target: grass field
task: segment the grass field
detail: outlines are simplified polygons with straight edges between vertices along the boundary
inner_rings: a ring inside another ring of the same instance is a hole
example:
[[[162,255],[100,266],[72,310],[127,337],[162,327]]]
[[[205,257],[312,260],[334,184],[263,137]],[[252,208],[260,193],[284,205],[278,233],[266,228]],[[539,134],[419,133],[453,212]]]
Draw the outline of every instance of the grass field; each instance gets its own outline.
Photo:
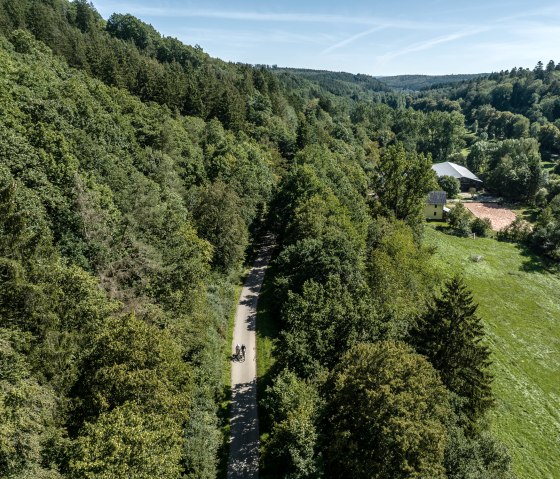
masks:
[[[462,272],[479,305],[479,314],[483,318],[493,355],[494,392],[498,401],[492,419],[492,426],[495,433],[508,447],[513,459],[513,466],[520,479],[560,479],[560,275],[547,272],[539,258],[528,254],[512,244],[481,238],[475,240],[455,237],[435,229],[435,223],[426,229],[426,243],[438,247],[434,259],[446,275]],[[479,262],[471,261],[471,255],[481,255],[484,259]]]

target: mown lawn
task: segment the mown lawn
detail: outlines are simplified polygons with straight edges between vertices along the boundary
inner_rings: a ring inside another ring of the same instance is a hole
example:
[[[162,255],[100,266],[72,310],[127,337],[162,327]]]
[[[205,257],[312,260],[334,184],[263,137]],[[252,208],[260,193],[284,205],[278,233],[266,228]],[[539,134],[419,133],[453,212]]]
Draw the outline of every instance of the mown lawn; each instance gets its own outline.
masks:
[[[493,352],[494,389],[497,403],[492,419],[492,427],[496,434],[508,447],[513,459],[514,468],[520,479],[560,478],[560,274],[547,272],[540,260],[512,244],[481,238],[475,240],[455,237],[436,230],[436,224],[431,224],[426,230],[426,243],[438,247],[434,259],[447,276],[462,271],[479,305],[479,313],[484,321],[489,342]],[[482,255],[482,261],[476,262],[471,259],[471,255]]]

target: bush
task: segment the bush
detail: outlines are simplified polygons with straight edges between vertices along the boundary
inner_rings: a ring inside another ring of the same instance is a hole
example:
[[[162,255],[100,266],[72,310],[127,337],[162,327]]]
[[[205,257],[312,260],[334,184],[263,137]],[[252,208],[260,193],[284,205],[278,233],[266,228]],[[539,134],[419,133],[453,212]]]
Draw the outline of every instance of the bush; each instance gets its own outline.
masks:
[[[470,225],[471,231],[478,236],[483,237],[487,237],[489,232],[491,229],[491,222],[489,218],[476,218],[472,220]]]
[[[529,238],[532,232],[532,228],[530,224],[526,221],[520,218],[516,218],[510,225],[504,228],[497,233],[497,239],[500,241],[505,241],[521,243],[526,242]]]
[[[472,233],[471,226],[471,214],[465,207],[462,203],[458,203],[448,214],[448,222],[452,229],[455,234],[465,237]]]

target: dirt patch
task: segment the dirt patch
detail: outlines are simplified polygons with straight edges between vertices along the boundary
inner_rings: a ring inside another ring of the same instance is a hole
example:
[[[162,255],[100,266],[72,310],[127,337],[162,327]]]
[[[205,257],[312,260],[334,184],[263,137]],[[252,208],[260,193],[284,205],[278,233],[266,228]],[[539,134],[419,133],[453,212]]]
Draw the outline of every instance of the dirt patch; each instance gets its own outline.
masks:
[[[465,202],[464,206],[472,212],[476,216],[480,218],[489,218],[492,224],[492,230],[498,231],[510,225],[516,218],[515,213],[511,210],[502,206],[492,203],[479,203],[475,202],[469,203]]]

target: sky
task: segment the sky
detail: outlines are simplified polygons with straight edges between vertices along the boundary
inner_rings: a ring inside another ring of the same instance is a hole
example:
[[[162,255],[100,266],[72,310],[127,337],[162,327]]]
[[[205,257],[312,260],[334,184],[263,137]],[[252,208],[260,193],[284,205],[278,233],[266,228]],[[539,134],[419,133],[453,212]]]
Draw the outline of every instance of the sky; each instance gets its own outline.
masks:
[[[175,37],[190,45],[199,45],[210,55],[228,61],[370,74],[376,76],[419,74],[483,73],[518,67],[533,67],[540,60],[546,64],[550,59],[560,62],[560,0],[473,0],[465,1],[443,0],[284,0],[213,0],[201,1],[179,0],[92,0],[98,11],[106,20],[113,13],[130,13],[152,25],[163,35]]]

